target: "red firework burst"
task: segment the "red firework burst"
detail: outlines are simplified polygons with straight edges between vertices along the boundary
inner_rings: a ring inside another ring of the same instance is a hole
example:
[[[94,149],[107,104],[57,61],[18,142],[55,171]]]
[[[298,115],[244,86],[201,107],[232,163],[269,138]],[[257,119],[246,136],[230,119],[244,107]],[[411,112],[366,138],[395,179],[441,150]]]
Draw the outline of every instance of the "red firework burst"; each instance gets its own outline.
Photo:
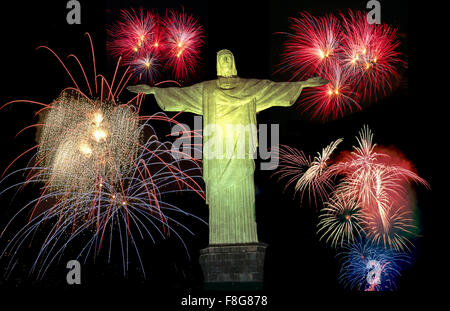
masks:
[[[351,76],[349,76],[347,71],[343,69],[340,65],[333,63],[328,68],[322,72],[322,77],[330,81],[327,85],[314,88],[309,88],[305,89],[303,97],[299,107],[301,110],[309,113],[312,119],[320,119],[324,121],[330,119],[336,119],[354,110],[358,110],[362,109],[358,102],[359,95],[353,89]]]
[[[403,63],[400,58],[400,53],[396,50],[400,43],[396,40],[397,34],[397,30],[386,25],[373,24],[369,24],[365,14],[361,12],[354,13],[349,11],[348,17],[342,16],[343,25],[342,42],[342,63],[353,77],[355,89],[362,95],[362,99],[369,101],[376,99],[380,96],[385,96],[392,88],[392,82],[398,75],[398,67]]]
[[[200,51],[200,48],[203,42],[203,30],[201,25],[199,25],[194,17],[183,12],[182,13],[171,11],[164,22],[167,48],[167,65],[173,72],[176,79],[186,78],[190,74],[194,72],[198,64]]]
[[[326,120],[340,117],[356,108],[360,109],[362,103],[375,101],[392,91],[393,82],[399,77],[400,66],[405,64],[401,59],[401,54],[397,50],[399,43],[397,39],[397,30],[387,25],[369,24],[365,12],[355,12],[349,11],[348,17],[341,14],[339,19],[331,15],[320,17],[314,17],[307,13],[301,13],[300,18],[292,18],[291,32],[288,36],[279,70],[292,72],[292,79],[301,80],[313,75],[318,75],[331,81],[330,85],[319,87],[313,90],[306,90],[302,110],[312,110],[311,117]]]
[[[108,43],[108,47],[112,55],[123,58],[128,61],[135,56],[141,56],[146,53],[155,48],[160,48],[161,39],[158,21],[158,16],[148,11],[144,12],[145,11],[141,8],[137,14],[132,8],[130,11],[122,10],[121,13],[121,20],[109,29],[108,33],[111,39]]]
[[[334,16],[330,15],[318,18],[314,17],[307,13],[301,13],[301,18],[292,18],[292,22],[291,29],[294,34],[288,34],[288,40],[285,45],[285,50],[283,53],[283,60],[281,64],[281,70],[289,71],[293,71],[293,78],[303,78],[314,74],[319,75],[327,68],[330,63],[334,62],[339,52],[339,40],[340,26],[338,21]]]

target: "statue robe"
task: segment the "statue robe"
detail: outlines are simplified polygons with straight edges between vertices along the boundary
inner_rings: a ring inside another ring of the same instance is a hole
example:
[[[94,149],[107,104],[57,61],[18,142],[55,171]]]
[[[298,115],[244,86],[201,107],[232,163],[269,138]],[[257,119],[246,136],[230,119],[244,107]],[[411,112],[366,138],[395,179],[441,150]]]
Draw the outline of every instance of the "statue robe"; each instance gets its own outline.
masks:
[[[234,87],[225,89],[219,86],[219,80],[206,81],[187,87],[155,88],[155,99],[163,111],[183,111],[203,115],[203,176],[206,186],[206,202],[209,206],[209,244],[229,244],[252,243],[258,242],[255,215],[255,196],[253,175],[255,167],[253,156],[257,145],[256,116],[258,112],[273,106],[290,106],[294,104],[302,91],[301,82],[273,82],[269,80],[247,79],[236,77],[229,79]]]

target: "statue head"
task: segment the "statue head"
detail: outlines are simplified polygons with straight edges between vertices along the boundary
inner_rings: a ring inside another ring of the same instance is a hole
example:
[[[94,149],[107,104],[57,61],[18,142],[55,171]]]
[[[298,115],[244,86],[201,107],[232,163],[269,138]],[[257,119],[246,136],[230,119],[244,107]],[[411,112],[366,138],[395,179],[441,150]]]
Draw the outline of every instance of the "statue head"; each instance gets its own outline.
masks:
[[[220,77],[230,77],[237,76],[237,72],[235,64],[234,56],[230,50],[225,49],[221,50],[217,53],[217,75]]]

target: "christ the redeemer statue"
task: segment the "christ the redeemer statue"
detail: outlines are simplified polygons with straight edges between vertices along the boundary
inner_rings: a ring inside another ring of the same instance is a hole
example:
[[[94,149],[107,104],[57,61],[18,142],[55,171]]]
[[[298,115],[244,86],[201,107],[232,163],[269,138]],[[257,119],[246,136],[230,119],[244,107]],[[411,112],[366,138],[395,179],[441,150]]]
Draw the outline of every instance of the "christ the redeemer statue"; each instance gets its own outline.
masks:
[[[256,222],[255,218],[254,163],[253,156],[256,146],[257,138],[256,125],[256,113],[273,106],[290,106],[295,103],[303,88],[320,86],[329,82],[319,77],[297,82],[275,82],[268,80],[238,78],[233,54],[228,50],[222,50],[217,53],[217,71],[218,79],[199,83],[186,87],[173,87],[161,88],[139,85],[128,87],[129,90],[136,93],[153,94],[160,108],[165,111],[185,111],[203,116],[203,176],[206,187],[206,202],[209,206],[209,245],[258,243]]]

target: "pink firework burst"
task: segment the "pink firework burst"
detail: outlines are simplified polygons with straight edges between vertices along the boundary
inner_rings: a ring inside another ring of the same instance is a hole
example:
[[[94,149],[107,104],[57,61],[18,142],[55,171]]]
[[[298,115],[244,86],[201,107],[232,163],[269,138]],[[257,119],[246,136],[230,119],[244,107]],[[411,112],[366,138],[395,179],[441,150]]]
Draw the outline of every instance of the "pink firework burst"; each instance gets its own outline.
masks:
[[[203,40],[203,30],[201,25],[199,25],[194,17],[183,12],[181,13],[173,11],[170,11],[164,23],[166,33],[167,55],[167,65],[173,72],[176,79],[181,79],[186,78],[189,74],[193,73],[198,65],[200,50]]]
[[[325,121],[331,119],[336,119],[355,110],[360,110],[361,108],[358,102],[359,95],[354,90],[352,84],[352,78],[348,73],[348,71],[343,69],[339,64],[330,64],[330,68],[323,72],[322,77],[330,81],[327,85],[314,88],[309,88],[305,89],[302,100],[299,107],[302,111],[309,113],[312,119],[319,119]]]
[[[424,185],[428,188],[428,183],[414,172],[414,168],[410,162],[406,160],[402,154],[397,151],[393,152],[385,148],[379,148],[372,141],[373,135],[368,127],[364,127],[360,132],[358,139],[358,146],[354,147],[354,151],[347,155],[338,163],[333,168],[337,170],[345,177],[340,187],[340,191],[348,196],[357,200],[361,203],[362,209],[365,214],[374,216],[372,218],[380,221],[380,226],[387,231],[390,227],[391,223],[389,214],[393,206],[404,206],[408,204],[408,198],[407,187],[409,183],[414,182]]]
[[[348,17],[342,15],[343,26],[342,41],[342,62],[345,67],[353,77],[355,87],[362,96],[363,100],[371,101],[381,96],[387,95],[392,88],[392,83],[398,76],[398,67],[404,63],[400,58],[400,54],[397,50],[399,43],[396,38],[397,36],[397,30],[385,24],[369,24],[365,14],[361,12],[355,12],[349,11]]]
[[[293,72],[293,78],[303,78],[314,74],[319,75],[332,63],[336,61],[335,58],[338,56],[340,45],[339,41],[340,27],[338,20],[332,15],[328,15],[320,18],[314,17],[307,13],[302,13],[300,18],[292,18],[292,22],[291,29],[294,33],[288,34],[288,37],[283,54],[283,60],[281,64],[281,70]]]
[[[127,61],[137,56],[138,57],[143,55],[156,48],[160,48],[161,39],[157,15],[154,14],[141,8],[137,14],[132,8],[130,11],[122,10],[121,13],[121,19],[107,31],[110,37],[110,41],[108,43],[108,47],[112,55],[123,58]]]

